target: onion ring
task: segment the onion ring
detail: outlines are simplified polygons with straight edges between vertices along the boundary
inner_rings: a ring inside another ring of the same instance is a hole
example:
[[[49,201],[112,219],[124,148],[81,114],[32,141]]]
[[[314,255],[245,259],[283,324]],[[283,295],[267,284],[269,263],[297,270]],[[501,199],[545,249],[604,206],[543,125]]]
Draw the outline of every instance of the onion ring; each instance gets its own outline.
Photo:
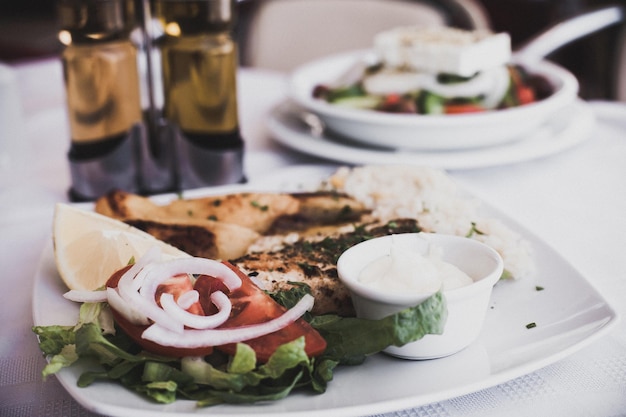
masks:
[[[168,313],[173,319],[188,327],[195,329],[212,329],[217,327],[224,323],[229,317],[232,307],[230,300],[223,292],[218,291],[211,294],[211,299],[218,309],[217,313],[207,316],[203,316],[191,313],[180,307],[174,299],[173,295],[169,293],[163,293],[160,298],[161,305],[164,311]]]
[[[121,309],[120,313],[133,322],[146,322],[139,316],[143,316],[177,334],[181,334],[186,323],[193,323],[203,329],[219,326],[227,319],[231,307],[229,303],[227,316],[218,313],[210,319],[188,313],[174,302],[168,306],[169,311],[165,311],[156,301],[156,293],[158,286],[173,276],[184,274],[200,274],[213,276],[221,280],[229,290],[234,290],[240,287],[242,283],[241,278],[233,271],[222,263],[214,260],[193,257],[187,258],[179,258],[163,262],[157,262],[160,258],[160,252],[157,247],[156,250],[150,250],[131,267],[119,280],[117,289],[120,296],[130,307]],[[221,304],[225,305],[222,298]],[[198,316],[194,318],[188,316]]]
[[[190,308],[193,304],[199,301],[199,295],[198,291],[194,290],[191,290],[179,296],[177,303],[182,309],[186,310]]]
[[[149,325],[150,323],[147,317],[139,312],[135,309],[127,302],[123,299],[117,289],[113,288],[107,288],[107,300],[112,309],[113,309],[120,314],[127,320],[132,324],[141,325]]]
[[[169,278],[182,274],[193,275],[207,275],[219,279],[231,291],[241,288],[242,280],[238,274],[222,262],[203,258],[179,258],[161,262],[161,252],[156,246],[148,251],[119,278],[116,289],[110,287],[103,291],[88,292],[70,291],[64,295],[69,299],[76,298],[82,301],[87,298],[102,301],[108,301],[112,309],[134,324],[150,325],[142,334],[142,338],[164,346],[183,348],[199,348],[207,346],[219,346],[254,339],[277,331],[293,323],[313,307],[314,299],[311,295],[307,294],[293,307],[280,316],[266,322],[252,325],[221,329],[217,328],[228,320],[232,309],[232,303],[228,296],[221,291],[214,291],[209,297],[219,312],[206,317],[185,311],[199,299],[199,293],[195,290],[188,291],[181,295],[177,303],[171,293],[163,292],[157,304],[156,295],[158,287]]]
[[[180,348],[196,348],[206,346],[219,346],[234,343],[241,342],[263,336],[279,330],[294,322],[313,307],[314,299],[310,294],[306,294],[302,298],[296,305],[277,318],[271,320],[263,323],[247,326],[225,329],[215,329],[201,330],[187,329],[180,333],[173,332],[155,322],[143,332],[142,338],[146,339],[164,346],[168,346]]]
[[[78,302],[86,303],[90,303],[107,302],[107,295],[105,290],[97,290],[93,291],[83,290],[70,290],[63,294],[63,297],[71,301]]]

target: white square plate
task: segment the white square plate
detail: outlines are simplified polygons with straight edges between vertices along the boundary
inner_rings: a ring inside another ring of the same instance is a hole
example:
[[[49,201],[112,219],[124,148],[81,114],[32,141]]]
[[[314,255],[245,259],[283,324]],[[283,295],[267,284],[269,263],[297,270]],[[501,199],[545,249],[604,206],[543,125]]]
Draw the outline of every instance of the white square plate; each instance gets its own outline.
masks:
[[[248,405],[223,405],[198,409],[193,401],[180,400],[168,405],[156,404],[114,383],[98,382],[86,388],[77,388],[76,381],[89,364],[83,363],[61,371],[56,375],[67,391],[84,407],[95,412],[113,416],[130,416],[134,417],[206,415],[215,416],[242,416],[261,415],[285,417],[308,416],[355,416],[389,412],[436,402],[484,389],[534,371],[572,354],[609,332],[619,320],[617,313],[581,274],[563,259],[557,252],[502,213],[483,205],[485,214],[501,219],[508,226],[519,233],[533,245],[537,270],[535,276],[516,281],[501,281],[494,289],[483,330],[477,341],[461,352],[446,358],[424,361],[406,361],[381,354],[370,357],[362,366],[338,368],[325,394],[317,395],[307,392],[298,392],[279,402]],[[56,270],[52,248],[50,244],[44,251],[35,279],[33,299],[35,325],[74,325],[78,316],[78,305],[63,298],[62,294],[67,291]],[[247,185],[219,187],[219,193],[247,190],[270,190],[297,191],[330,173],[327,167],[306,166],[288,168],[259,181]],[[188,197],[217,193],[214,189],[189,192]],[[529,323],[537,324],[534,328],[526,328]],[[538,292],[536,286],[544,287]]]

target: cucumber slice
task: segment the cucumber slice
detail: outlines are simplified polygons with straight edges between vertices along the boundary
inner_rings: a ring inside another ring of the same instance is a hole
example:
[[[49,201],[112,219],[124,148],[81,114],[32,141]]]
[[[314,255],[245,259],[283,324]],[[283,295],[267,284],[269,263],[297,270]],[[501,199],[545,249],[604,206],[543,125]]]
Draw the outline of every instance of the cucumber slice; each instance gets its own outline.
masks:
[[[347,98],[360,97],[366,94],[362,87],[358,85],[353,85],[330,90],[329,95],[328,93],[327,101],[333,103]]]
[[[440,96],[435,94],[428,91],[422,90],[418,96],[417,101],[419,113],[424,114],[444,114],[444,104],[446,99]]]

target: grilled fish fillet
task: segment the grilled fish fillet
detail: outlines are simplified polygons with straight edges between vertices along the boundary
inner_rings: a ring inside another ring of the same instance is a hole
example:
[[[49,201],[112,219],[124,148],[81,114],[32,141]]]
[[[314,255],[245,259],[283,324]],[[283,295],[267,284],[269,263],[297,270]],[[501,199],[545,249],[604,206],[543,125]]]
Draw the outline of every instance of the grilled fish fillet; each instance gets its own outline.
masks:
[[[346,316],[354,316],[354,310],[348,289],[339,281],[336,265],[337,260],[343,251],[360,242],[374,237],[392,234],[416,232],[421,231],[415,219],[398,219],[383,225],[375,224],[356,226],[349,232],[313,240],[305,238],[274,251],[250,253],[231,262],[260,282],[264,289],[272,292],[292,288],[294,282],[307,284],[311,289],[315,302],[312,313],[317,315],[331,313]]]

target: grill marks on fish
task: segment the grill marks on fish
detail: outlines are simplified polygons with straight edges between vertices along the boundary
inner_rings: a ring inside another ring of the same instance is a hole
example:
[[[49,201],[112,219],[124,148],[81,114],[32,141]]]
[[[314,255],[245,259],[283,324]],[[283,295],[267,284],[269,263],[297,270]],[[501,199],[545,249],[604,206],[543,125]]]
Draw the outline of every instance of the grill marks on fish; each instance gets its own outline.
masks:
[[[335,313],[344,316],[354,316],[354,310],[348,289],[339,281],[336,265],[339,256],[350,247],[358,243],[375,237],[393,234],[418,232],[421,230],[415,219],[398,219],[383,225],[373,224],[355,226],[353,231],[312,240],[304,238],[275,251],[252,253],[231,261],[236,265],[262,283],[268,291],[277,291],[291,288],[296,283],[303,283],[309,286],[316,301],[312,313],[317,314]]]

